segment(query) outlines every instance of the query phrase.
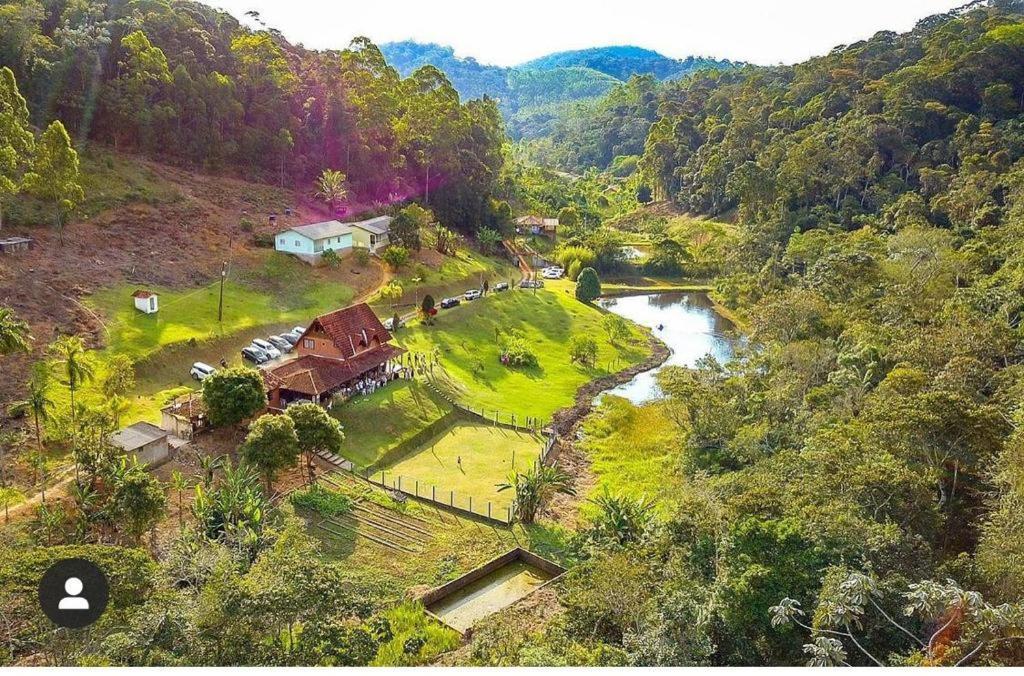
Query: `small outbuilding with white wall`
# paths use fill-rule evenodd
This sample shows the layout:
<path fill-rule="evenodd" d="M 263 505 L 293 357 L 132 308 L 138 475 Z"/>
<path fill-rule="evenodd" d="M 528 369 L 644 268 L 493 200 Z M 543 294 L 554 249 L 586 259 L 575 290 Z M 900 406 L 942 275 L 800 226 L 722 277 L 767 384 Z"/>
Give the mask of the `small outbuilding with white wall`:
<path fill-rule="evenodd" d="M 170 448 L 169 433 L 157 426 L 146 422 L 139 422 L 118 431 L 110 436 L 109 440 L 112 445 L 122 451 L 125 456 L 134 456 L 140 465 L 155 466 L 160 465 L 168 459 L 170 454 Z"/>
<path fill-rule="evenodd" d="M 133 297 L 135 308 L 140 311 L 147 314 L 155 314 L 159 309 L 158 295 L 148 290 L 138 290 L 133 293 Z"/>

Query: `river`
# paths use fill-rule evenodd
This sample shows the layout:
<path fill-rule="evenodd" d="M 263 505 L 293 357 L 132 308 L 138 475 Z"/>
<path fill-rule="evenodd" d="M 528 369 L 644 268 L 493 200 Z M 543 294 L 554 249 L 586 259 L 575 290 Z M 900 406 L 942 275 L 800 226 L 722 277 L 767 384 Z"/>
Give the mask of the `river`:
<path fill-rule="evenodd" d="M 663 397 L 663 393 L 657 383 L 656 374 L 665 366 L 694 366 L 698 360 L 709 354 L 722 362 L 731 359 L 736 341 L 733 324 L 715 311 L 713 304 L 705 293 L 670 292 L 598 299 L 598 304 L 611 312 L 651 329 L 670 349 L 671 355 L 663 365 L 635 376 L 632 380 L 605 393 L 624 397 L 637 405 Z"/>

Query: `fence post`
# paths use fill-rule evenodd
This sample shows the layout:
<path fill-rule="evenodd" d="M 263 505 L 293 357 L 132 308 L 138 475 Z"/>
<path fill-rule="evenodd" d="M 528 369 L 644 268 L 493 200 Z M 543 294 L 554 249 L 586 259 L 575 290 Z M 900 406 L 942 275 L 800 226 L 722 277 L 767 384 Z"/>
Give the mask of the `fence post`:
<path fill-rule="evenodd" d="M 419 497 L 418 492 L 418 486 L 419 482 L 417 479 L 415 482 L 415 493 L 416 497 Z"/>
<path fill-rule="evenodd" d="M 472 501 L 472 496 L 470 495 L 468 499 L 469 510 L 471 514 L 472 512 L 473 514 Z"/>
<path fill-rule="evenodd" d="M 401 476 L 399 475 L 397 479 L 397 490 L 400 491 L 401 491 Z"/>
<path fill-rule="evenodd" d="M 381 474 L 381 478 L 380 482 L 382 486 L 383 485 L 385 484 L 385 473 L 382 469 Z"/>
<path fill-rule="evenodd" d="M 506 507 L 506 521 L 509 525 L 512 522 L 511 515 L 510 507 Z"/>
<path fill-rule="evenodd" d="M 488 502 L 488 509 L 487 514 L 488 518 L 491 518 L 491 512 L 492 504 L 489 500 Z"/>
<path fill-rule="evenodd" d="M 454 491 L 450 491 L 450 506 L 454 507 Z"/>
<path fill-rule="evenodd" d="M 432 493 L 431 497 L 432 501 L 436 501 L 436 486 L 431 485 L 431 489 Z"/>

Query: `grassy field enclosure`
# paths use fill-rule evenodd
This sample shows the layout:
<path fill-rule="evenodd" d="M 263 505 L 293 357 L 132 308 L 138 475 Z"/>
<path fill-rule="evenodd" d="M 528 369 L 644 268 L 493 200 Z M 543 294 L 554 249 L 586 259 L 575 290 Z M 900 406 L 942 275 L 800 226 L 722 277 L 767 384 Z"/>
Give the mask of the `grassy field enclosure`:
<path fill-rule="evenodd" d="M 457 401 L 476 410 L 483 408 L 490 416 L 496 409 L 506 415 L 514 412 L 522 421 L 529 415 L 546 421 L 558 409 L 572 404 L 577 389 L 590 380 L 618 371 L 642 360 L 647 351 L 644 335 L 639 329 L 631 328 L 631 338 L 618 344 L 611 344 L 601 325 L 605 313 L 593 306 L 578 302 L 571 294 L 572 283 L 560 282 L 535 292 L 519 290 L 490 294 L 484 299 L 463 304 L 453 310 L 442 310 L 431 325 L 418 323 L 398 334 L 399 343 L 413 352 L 438 355 L 441 367 L 434 375 L 440 386 L 451 392 Z M 511 368 L 500 363 L 500 339 L 513 331 L 519 331 L 530 344 L 538 360 L 537 367 Z M 595 338 L 599 348 L 597 362 L 590 366 L 573 363 L 569 354 L 569 341 L 574 334 Z"/>

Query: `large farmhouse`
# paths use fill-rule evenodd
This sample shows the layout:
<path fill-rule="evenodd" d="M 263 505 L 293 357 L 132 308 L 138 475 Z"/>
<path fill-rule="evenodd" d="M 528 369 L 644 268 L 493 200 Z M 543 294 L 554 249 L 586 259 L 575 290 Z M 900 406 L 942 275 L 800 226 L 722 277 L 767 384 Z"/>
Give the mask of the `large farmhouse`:
<path fill-rule="evenodd" d="M 328 250 L 336 251 L 340 255 L 350 250 L 354 247 L 367 249 L 373 253 L 387 244 L 392 218 L 388 215 L 362 221 L 345 223 L 335 220 L 292 227 L 275 235 L 275 247 L 277 251 L 295 255 L 309 262 L 315 262 Z"/>
<path fill-rule="evenodd" d="M 376 383 L 389 379 L 393 373 L 393 361 L 405 351 L 391 344 L 392 337 L 368 305 L 361 303 L 317 317 L 304 332 L 296 347 L 298 357 L 275 368 L 263 371 L 270 409 L 282 410 L 292 403 L 303 401 L 325 403 L 338 393 L 345 394 L 358 389 L 367 383 Z"/>

